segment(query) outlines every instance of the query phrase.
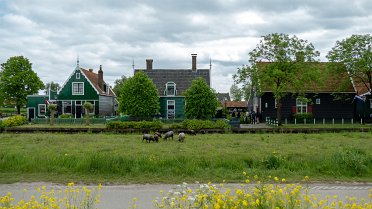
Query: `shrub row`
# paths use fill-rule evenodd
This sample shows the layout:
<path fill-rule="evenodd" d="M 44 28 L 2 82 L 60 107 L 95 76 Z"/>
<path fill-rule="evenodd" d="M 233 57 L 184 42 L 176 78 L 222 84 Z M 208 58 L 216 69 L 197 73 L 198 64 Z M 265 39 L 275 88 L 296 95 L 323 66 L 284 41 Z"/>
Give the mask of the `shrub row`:
<path fill-rule="evenodd" d="M 106 128 L 111 129 L 126 129 L 130 128 L 137 129 L 144 129 L 157 130 L 162 128 L 163 124 L 161 121 L 149 121 L 131 122 L 112 121 L 111 121 L 106 124 Z"/>
<path fill-rule="evenodd" d="M 195 130 L 206 129 L 221 129 L 230 128 L 230 127 L 227 121 L 223 120 L 218 120 L 214 121 L 208 120 L 201 120 L 193 119 L 191 120 L 185 120 L 181 123 L 175 124 L 173 124 L 169 127 L 172 129 L 187 129 L 191 130 L 191 129 Z"/>
<path fill-rule="evenodd" d="M 0 123 L 0 127 L 8 127 L 19 126 L 24 124 L 28 121 L 27 120 L 25 117 L 18 115 L 16 116 L 12 116 L 4 120 L 3 121 L 1 125 Z"/>

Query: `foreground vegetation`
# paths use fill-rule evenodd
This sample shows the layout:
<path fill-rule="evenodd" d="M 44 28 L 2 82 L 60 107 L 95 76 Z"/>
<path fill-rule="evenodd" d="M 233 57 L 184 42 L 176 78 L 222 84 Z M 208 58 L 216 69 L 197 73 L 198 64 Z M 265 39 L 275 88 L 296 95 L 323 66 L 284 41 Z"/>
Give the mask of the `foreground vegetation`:
<path fill-rule="evenodd" d="M 285 176 L 290 181 L 297 181 L 306 176 L 311 176 L 313 180 L 328 181 L 372 181 L 372 133 L 334 133 L 312 134 L 218 134 L 187 136 L 185 143 L 180 143 L 176 140 L 165 141 L 161 139 L 159 143 L 150 143 L 142 142 L 142 135 L 96 134 L 5 134 L 0 134 L 0 183 L 6 183 L 24 181 L 42 181 L 65 182 L 75 181 L 84 182 L 141 183 L 153 183 L 157 182 L 172 183 L 201 181 L 202 182 L 221 182 L 225 179 L 229 182 L 243 181 L 242 170 L 261 176 Z"/>

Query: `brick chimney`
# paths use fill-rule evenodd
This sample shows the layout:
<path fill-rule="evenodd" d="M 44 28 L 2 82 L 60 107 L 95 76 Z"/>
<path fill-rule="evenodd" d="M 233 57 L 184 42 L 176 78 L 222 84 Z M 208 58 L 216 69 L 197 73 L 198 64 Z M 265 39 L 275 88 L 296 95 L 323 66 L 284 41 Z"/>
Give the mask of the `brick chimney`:
<path fill-rule="evenodd" d="M 153 59 L 146 59 L 146 70 L 152 70 L 153 68 Z"/>
<path fill-rule="evenodd" d="M 196 71 L 197 67 L 197 54 L 191 54 L 192 58 L 192 71 Z"/>
<path fill-rule="evenodd" d="M 105 91 L 105 89 L 103 87 L 103 82 L 104 84 L 103 80 L 103 76 L 102 65 L 100 65 L 100 68 L 98 72 L 98 84 L 99 88 L 103 91 Z"/>

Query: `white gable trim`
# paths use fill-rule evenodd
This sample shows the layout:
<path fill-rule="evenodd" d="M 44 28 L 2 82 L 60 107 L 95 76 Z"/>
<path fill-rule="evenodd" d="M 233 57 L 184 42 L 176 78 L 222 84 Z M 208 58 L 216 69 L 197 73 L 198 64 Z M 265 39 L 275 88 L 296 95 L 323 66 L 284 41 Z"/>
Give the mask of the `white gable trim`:
<path fill-rule="evenodd" d="M 57 89 L 57 95 L 59 95 L 59 94 L 63 89 L 65 86 L 75 73 L 78 68 L 80 72 L 81 71 L 78 67 L 78 65 L 70 75 L 67 80 L 66 80 L 62 86 L 58 91 Z"/>

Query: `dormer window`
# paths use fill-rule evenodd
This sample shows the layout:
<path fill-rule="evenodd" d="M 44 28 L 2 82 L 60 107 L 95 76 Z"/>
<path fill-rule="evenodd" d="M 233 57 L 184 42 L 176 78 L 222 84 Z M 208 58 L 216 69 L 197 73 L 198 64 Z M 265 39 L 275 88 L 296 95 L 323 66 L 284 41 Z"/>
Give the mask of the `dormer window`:
<path fill-rule="evenodd" d="M 177 91 L 176 90 L 176 84 L 173 82 L 168 82 L 166 85 L 166 89 L 164 93 L 166 96 L 175 96 Z"/>
<path fill-rule="evenodd" d="M 80 73 L 76 73 L 76 79 L 80 79 Z"/>

